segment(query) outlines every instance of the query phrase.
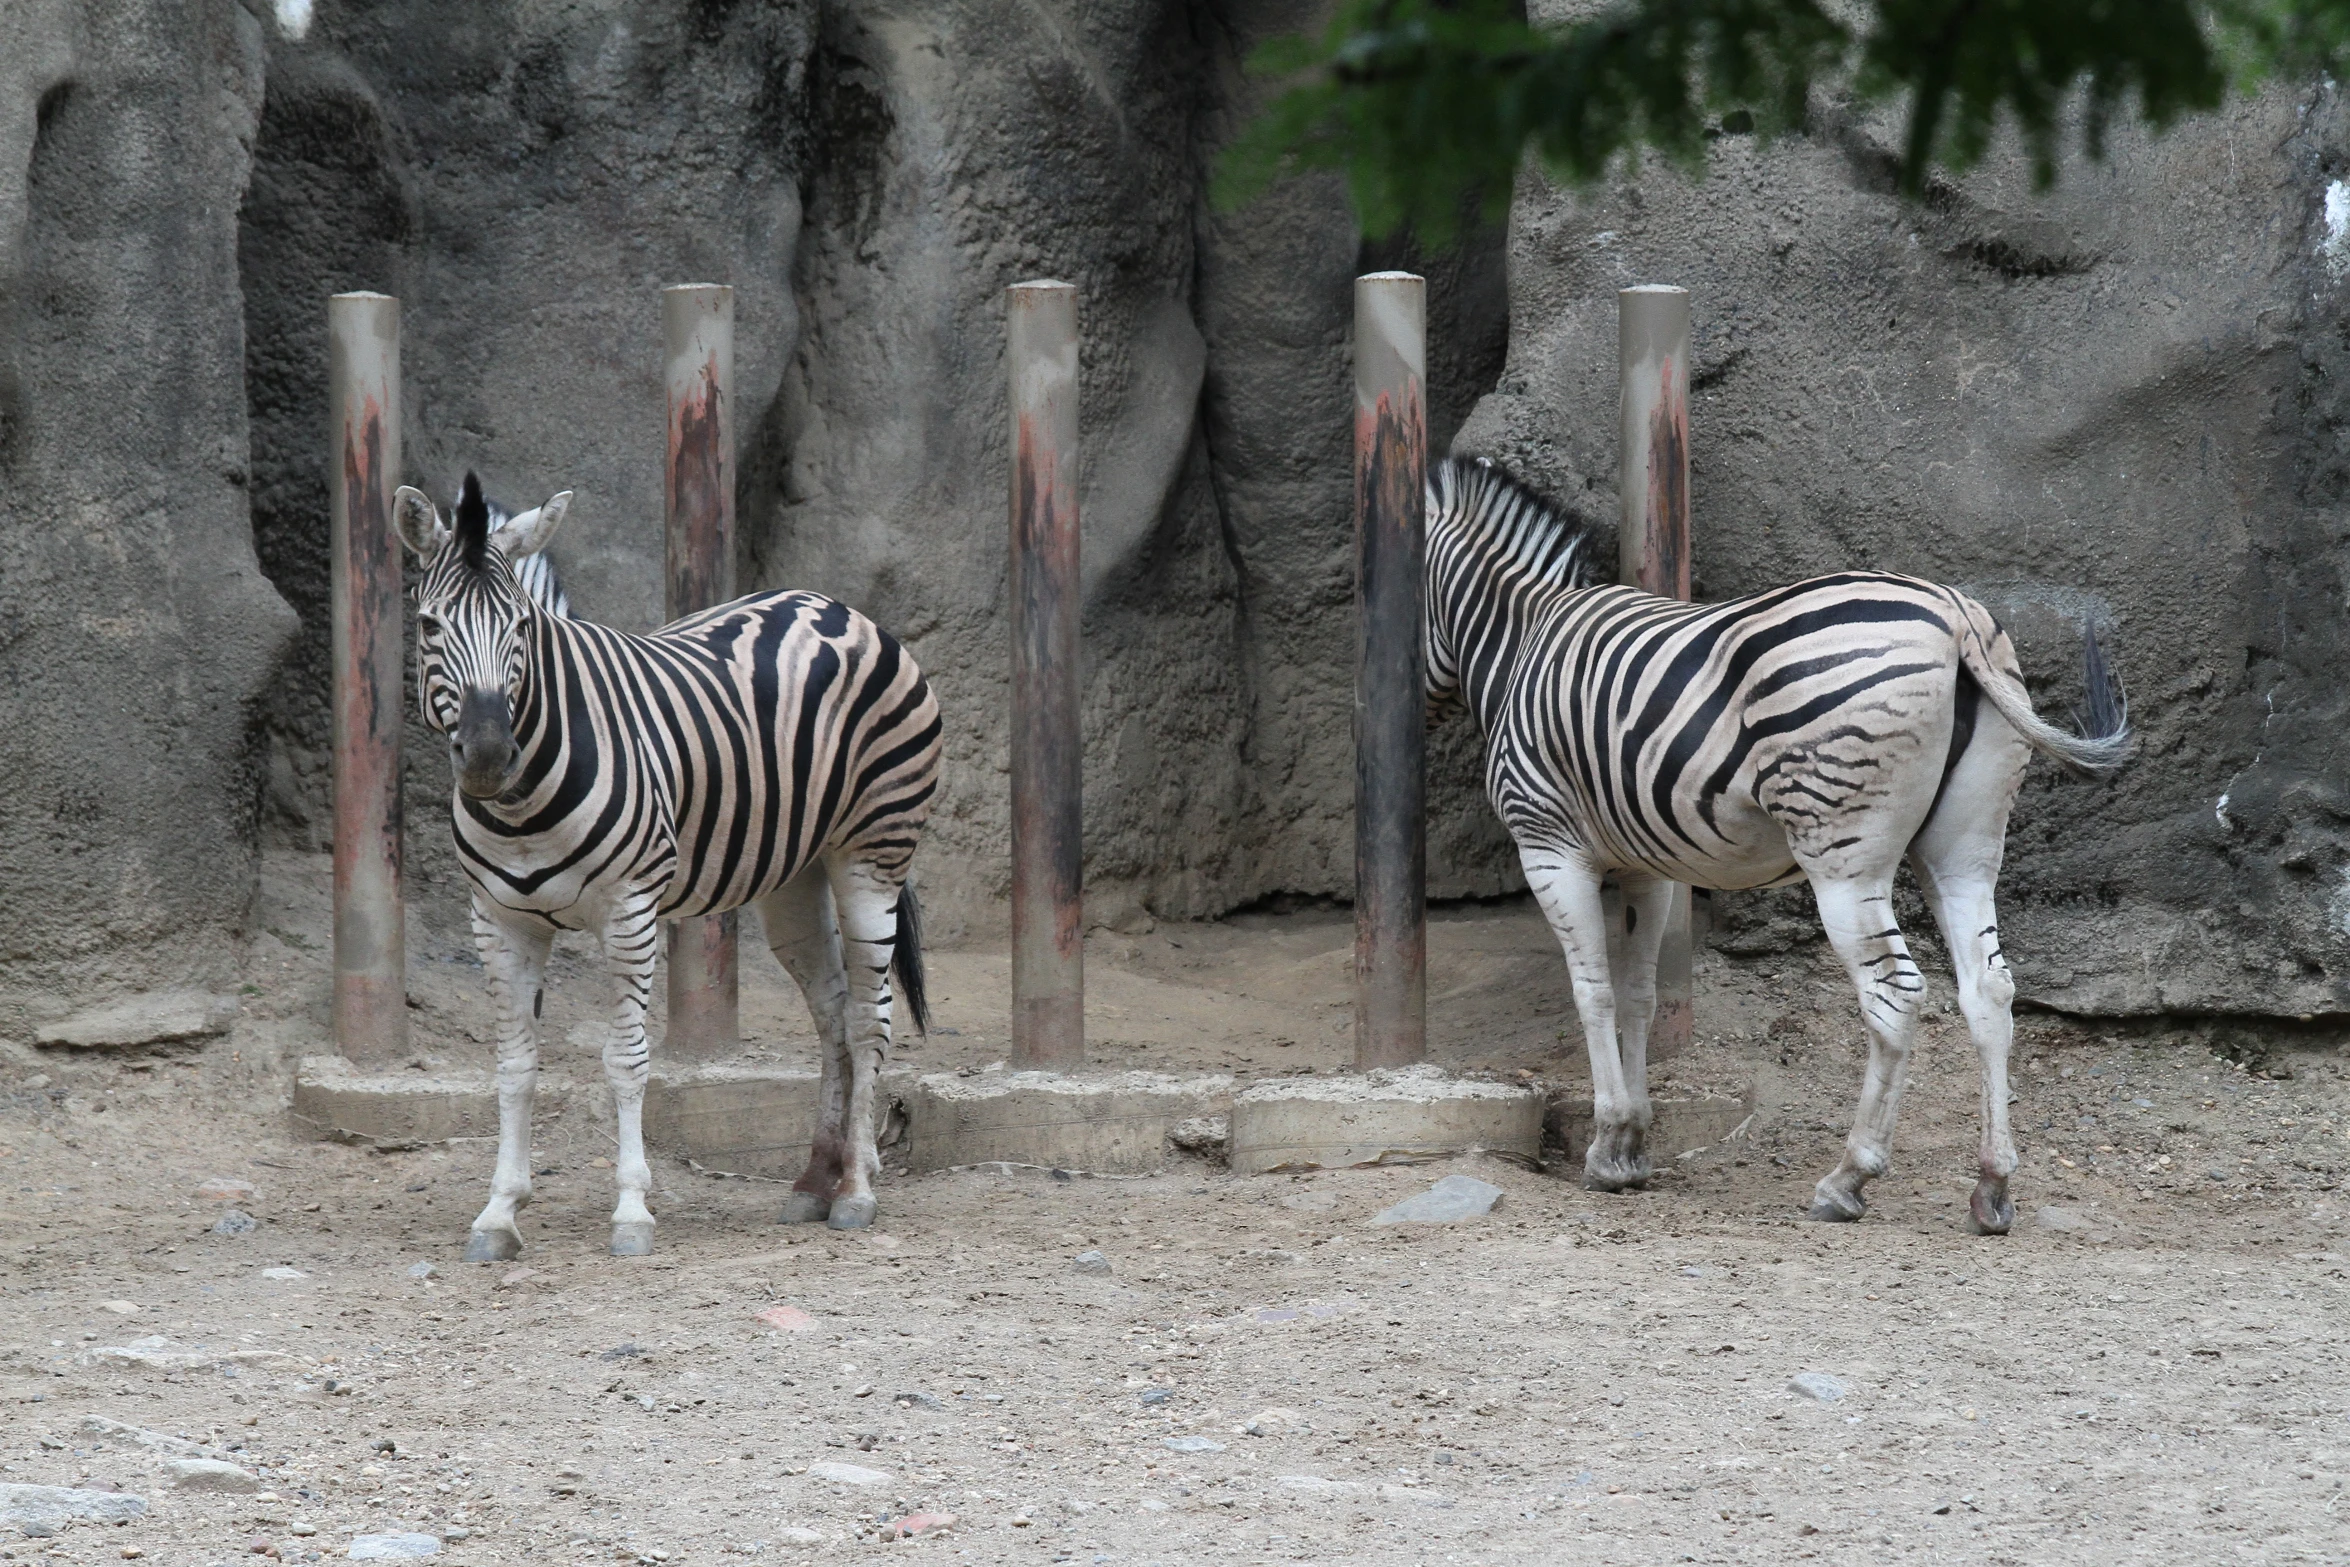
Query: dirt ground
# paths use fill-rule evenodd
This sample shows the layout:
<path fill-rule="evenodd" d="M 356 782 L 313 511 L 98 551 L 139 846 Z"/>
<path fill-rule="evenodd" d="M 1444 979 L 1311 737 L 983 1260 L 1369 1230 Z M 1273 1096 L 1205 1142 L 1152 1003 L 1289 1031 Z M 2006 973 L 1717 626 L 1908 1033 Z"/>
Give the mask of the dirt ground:
<path fill-rule="evenodd" d="M 2343 1356 L 2350 1105 L 2339 1056 L 2314 1041 L 2234 1040 L 2022 1020 L 2017 1233 L 1994 1241 L 1962 1230 L 1975 1134 L 1973 1051 L 1954 1012 L 1931 1020 L 1887 1176 L 1859 1226 L 1798 1223 L 1857 1093 L 1860 1033 L 1849 992 L 1806 952 L 1702 967 L 1698 1046 L 1660 1072 L 1666 1091 L 1751 1088 L 1759 1111 L 1743 1136 L 1677 1160 L 1643 1195 L 1587 1195 L 1570 1158 L 1544 1173 L 1464 1161 L 1508 1193 L 1496 1214 L 1449 1226 L 1372 1226 L 1370 1217 L 1447 1166 L 1240 1179 L 1205 1161 L 1139 1180 L 961 1172 L 890 1180 L 874 1233 L 774 1226 L 782 1188 L 657 1163 L 658 1254 L 629 1262 L 602 1255 L 612 1191 L 592 1053 L 600 990 L 570 950 L 551 989 L 548 1086 L 522 1264 L 466 1268 L 457 1259 L 492 1163 L 486 1142 L 386 1153 L 297 1138 L 284 1111 L 293 1056 L 318 1046 L 326 996 L 320 862 L 275 860 L 242 1022 L 210 1047 L 120 1059 L 50 1053 L 0 1063 L 0 1483 L 123 1488 L 149 1499 L 144 1519 L 0 1541 L 0 1561 L 230 1563 L 262 1545 L 286 1560 L 343 1560 L 357 1535 L 428 1532 L 446 1563 L 830 1561 L 859 1550 L 968 1562 L 1267 1563 L 2350 1561 L 2350 1377 Z M 1211 1066 L 1257 1075 L 1342 1068 L 1348 1048 L 1346 916 L 1312 911 L 1093 938 L 1088 955 L 1096 1058 L 1106 1065 Z M 1528 905 L 1446 911 L 1431 933 L 1435 1054 L 1450 1066 L 1574 1084 L 1584 1076 L 1560 962 Z M 478 1064 L 489 1004 L 452 921 L 425 910 L 413 934 L 420 1066 Z M 905 1058 L 945 1070 L 1001 1059 L 1007 1006 L 1001 952 L 936 953 L 937 1030 Z M 206 1445 L 259 1477 L 249 1495 L 174 1489 L 161 1450 L 88 1425 L 92 1416 Z M 780 1060 L 809 1052 L 796 1001 L 765 956 L 746 961 L 745 1032 Z M 254 1234 L 216 1235 L 213 1178 L 250 1181 Z M 882 1525 L 921 1512 L 955 1524 L 884 1546 Z M 1847 1390 L 1826 1402 L 1789 1389 L 1807 1371 Z"/>

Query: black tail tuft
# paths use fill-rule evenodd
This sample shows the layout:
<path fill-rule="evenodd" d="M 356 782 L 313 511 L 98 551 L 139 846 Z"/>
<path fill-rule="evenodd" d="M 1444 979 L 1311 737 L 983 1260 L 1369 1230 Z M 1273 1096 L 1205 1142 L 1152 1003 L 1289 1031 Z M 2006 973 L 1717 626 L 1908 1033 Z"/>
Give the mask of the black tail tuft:
<path fill-rule="evenodd" d="M 490 509 L 483 495 L 477 476 L 470 469 L 464 476 L 455 511 L 455 538 L 467 567 L 477 571 L 485 568 L 487 543 L 490 530 Z"/>
<path fill-rule="evenodd" d="M 2119 680 L 2107 664 L 2093 627 L 2085 629 L 2083 654 L 2084 710 L 2077 715 L 2084 737 L 2092 740 L 2107 739 L 2123 734 L 2127 727 L 2127 699 Z"/>
<path fill-rule="evenodd" d="M 919 908 L 913 884 L 909 879 L 902 887 L 896 908 L 896 933 L 893 963 L 903 998 L 918 1031 L 927 1036 L 929 1016 L 922 952 Z"/>

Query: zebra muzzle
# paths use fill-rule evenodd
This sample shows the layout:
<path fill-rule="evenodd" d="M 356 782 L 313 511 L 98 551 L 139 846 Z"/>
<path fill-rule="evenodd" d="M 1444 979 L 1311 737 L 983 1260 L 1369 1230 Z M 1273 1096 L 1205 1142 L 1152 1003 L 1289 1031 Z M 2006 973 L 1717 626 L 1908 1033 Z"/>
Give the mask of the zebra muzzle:
<path fill-rule="evenodd" d="M 452 762 L 459 788 L 470 797 L 481 799 L 493 798 L 504 792 L 516 760 L 517 748 L 512 734 L 510 705 L 504 693 L 478 690 L 467 692 L 451 744 Z"/>

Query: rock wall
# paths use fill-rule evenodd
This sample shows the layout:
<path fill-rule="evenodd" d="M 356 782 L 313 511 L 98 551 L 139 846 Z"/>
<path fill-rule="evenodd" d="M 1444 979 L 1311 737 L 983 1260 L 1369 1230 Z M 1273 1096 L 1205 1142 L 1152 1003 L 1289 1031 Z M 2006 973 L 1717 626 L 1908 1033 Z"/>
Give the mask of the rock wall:
<path fill-rule="evenodd" d="M 1935 187 L 1921 208 L 1891 194 L 1895 126 L 1825 105 L 1808 136 L 1771 145 L 1724 134 L 1700 178 L 1659 167 L 1579 197 L 1527 179 L 1515 204 L 1509 257 L 1514 323 L 1508 371 L 1462 432 L 1462 446 L 1503 456 L 1606 522 L 1613 558 L 1616 289 L 1632 282 L 1679 282 L 1693 291 L 1693 504 L 1698 596 L 1716 599 L 1847 566 L 1898 570 L 1954 583 L 1984 600 L 2014 633 L 2042 712 L 2063 717 L 2079 699 L 2080 634 L 2094 624 L 2127 682 L 2144 749 L 2111 783 L 2086 783 L 2036 763 L 2011 830 L 2003 895 L 2003 944 L 2028 1000 L 2085 1013 L 2203 1012 L 2335 1016 L 2350 1012 L 2350 690 L 2345 687 L 2343 293 L 2350 248 L 2324 226 L 2329 174 L 2343 165 L 2345 118 L 2335 95 L 2277 91 L 2154 140 L 2125 133 L 2104 166 L 2069 166 L 2054 194 L 2036 195 L 2020 156 Z M 1723 912 L 1749 928 L 1770 910 L 1751 894 Z"/>

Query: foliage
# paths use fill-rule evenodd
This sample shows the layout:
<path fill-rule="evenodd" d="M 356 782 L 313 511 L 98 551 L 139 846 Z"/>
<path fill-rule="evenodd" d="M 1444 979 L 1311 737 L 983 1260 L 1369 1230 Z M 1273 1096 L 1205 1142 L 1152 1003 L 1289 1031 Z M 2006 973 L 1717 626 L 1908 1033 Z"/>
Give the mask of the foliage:
<path fill-rule="evenodd" d="M 1226 205 L 1248 200 L 1288 174 L 1313 169 L 1342 170 L 1364 231 L 1381 236 L 1408 225 L 1426 239 L 1443 240 L 1467 211 L 1499 217 L 1528 148 L 1557 179 L 1585 184 L 1645 146 L 1692 166 L 1721 131 L 1785 132 L 1804 125 L 1816 89 L 1848 91 L 1867 101 L 1907 100 L 1900 185 L 1916 196 L 1936 164 L 1963 169 L 1980 159 L 2003 122 L 2015 126 L 2043 186 L 2056 179 L 2068 100 L 2079 94 L 2082 150 L 2100 158 L 2114 117 L 2132 113 L 2158 131 L 2272 71 L 2335 73 L 2350 57 L 2350 0 L 1693 0 L 1621 0 L 1581 20 L 1546 27 L 1523 20 L 1522 0 L 1343 0 L 1320 35 L 1280 38 L 1258 51 L 1251 68 L 1289 83 L 1224 157 L 1217 192 Z"/>

